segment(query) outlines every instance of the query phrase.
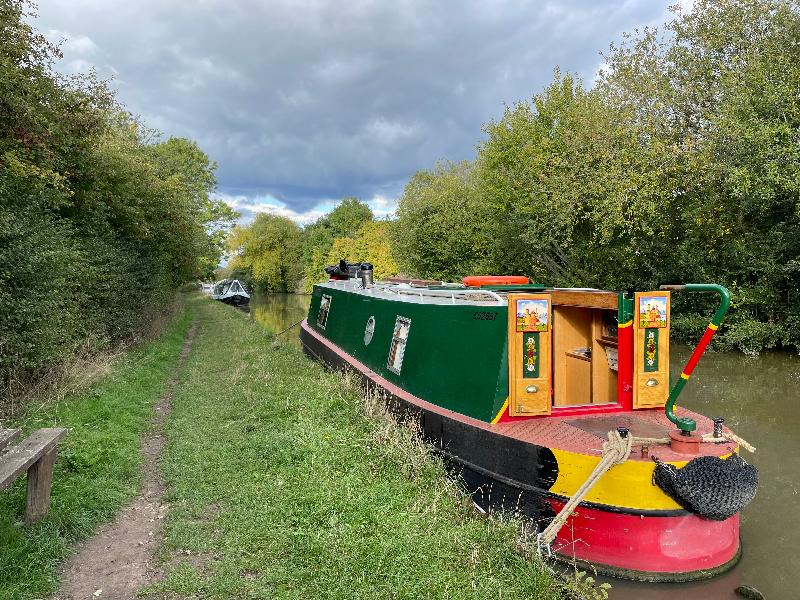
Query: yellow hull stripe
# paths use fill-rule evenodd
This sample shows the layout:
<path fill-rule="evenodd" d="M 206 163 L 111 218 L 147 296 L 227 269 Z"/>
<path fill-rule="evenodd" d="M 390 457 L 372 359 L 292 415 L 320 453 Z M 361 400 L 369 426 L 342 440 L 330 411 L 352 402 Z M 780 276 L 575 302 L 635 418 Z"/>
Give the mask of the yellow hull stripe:
<path fill-rule="evenodd" d="M 584 501 L 624 508 L 646 510 L 678 510 L 683 508 L 652 482 L 656 463 L 649 461 L 629 460 L 622 464 L 614 466 L 602 476 L 586 497 Z M 550 491 L 563 496 L 572 497 L 583 484 L 600 460 L 600 456 L 593 456 L 556 449 L 552 449 L 558 464 L 558 477 Z M 668 462 L 681 469 L 688 461 Z M 732 454 L 728 453 L 720 457 L 726 459 Z M 637 453 L 640 449 L 636 447 L 632 450 Z"/>
<path fill-rule="evenodd" d="M 718 329 L 718 326 L 713 323 L 711 323 L 708 325 L 708 329 L 715 331 Z"/>
<path fill-rule="evenodd" d="M 652 481 L 655 463 L 651 461 L 629 461 L 615 466 L 603 475 L 586 497 L 584 501 L 624 508 L 648 510 L 681 510 L 681 506 L 668 496 Z M 553 449 L 558 465 L 558 477 L 550 491 L 563 496 L 572 497 L 600 461 L 600 457 Z M 684 466 L 686 462 L 670 463 L 678 467 Z M 638 447 L 633 450 L 638 452 Z"/>
<path fill-rule="evenodd" d="M 628 322 L 621 324 L 618 325 L 618 328 L 624 328 L 631 327 L 633 323 L 633 320 L 628 321 Z"/>
<path fill-rule="evenodd" d="M 509 398 L 506 398 L 506 399 L 503 405 L 497 415 L 492 419 L 491 424 L 493 425 L 499 422 L 499 421 L 505 413 L 508 408 L 509 404 Z"/>
<path fill-rule="evenodd" d="M 686 372 L 681 372 L 680 377 L 685 380 L 688 380 L 690 377 L 691 376 L 685 373 Z"/>

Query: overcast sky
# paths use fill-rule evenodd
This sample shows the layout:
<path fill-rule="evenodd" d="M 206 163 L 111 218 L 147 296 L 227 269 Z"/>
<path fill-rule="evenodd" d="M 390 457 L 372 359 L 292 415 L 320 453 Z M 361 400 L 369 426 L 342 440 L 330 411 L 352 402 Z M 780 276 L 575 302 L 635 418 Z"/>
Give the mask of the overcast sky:
<path fill-rule="evenodd" d="M 437 160 L 473 158 L 483 124 L 502 115 L 504 105 L 529 98 L 550 81 L 554 66 L 577 74 L 590 83 L 602 61 L 599 53 L 626 31 L 667 19 L 667 0 L 565 0 L 557 2 L 434 0 L 333 1 L 285 0 L 40 0 L 36 27 L 52 40 L 63 40 L 62 72 L 85 71 L 93 66 L 102 77 L 111 77 L 121 101 L 147 124 L 169 135 L 192 137 L 218 164 L 219 193 L 249 220 L 258 211 L 277 212 L 304 223 L 329 210 L 341 197 L 355 195 L 370 203 L 377 215 L 390 214 L 409 177 L 417 170 L 432 167 Z"/>

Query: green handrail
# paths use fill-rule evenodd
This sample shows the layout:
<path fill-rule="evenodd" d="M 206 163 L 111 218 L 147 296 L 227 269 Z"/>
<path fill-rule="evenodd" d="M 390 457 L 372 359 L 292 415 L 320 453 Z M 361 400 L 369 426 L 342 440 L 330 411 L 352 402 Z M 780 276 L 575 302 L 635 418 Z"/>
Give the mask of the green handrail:
<path fill-rule="evenodd" d="M 730 293 L 725 287 L 715 284 L 684 284 L 680 285 L 660 285 L 661 290 L 681 291 L 716 292 L 720 297 L 720 304 L 705 332 L 697 346 L 687 362 L 678 379 L 670 392 L 665 408 L 666 417 L 679 428 L 682 434 L 689 435 L 696 429 L 696 422 L 688 417 L 678 417 L 674 412 L 674 406 L 677 398 L 680 394 L 698 362 L 721 323 L 730 306 Z"/>

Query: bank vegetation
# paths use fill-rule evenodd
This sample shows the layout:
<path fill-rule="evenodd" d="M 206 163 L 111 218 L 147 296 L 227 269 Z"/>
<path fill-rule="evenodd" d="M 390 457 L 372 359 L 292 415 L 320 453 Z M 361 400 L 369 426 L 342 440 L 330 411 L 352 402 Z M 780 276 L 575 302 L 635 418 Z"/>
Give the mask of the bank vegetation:
<path fill-rule="evenodd" d="M 302 279 L 305 290 L 321 276 L 321 268 L 342 258 L 371 260 L 380 274 L 395 273 L 451 281 L 469 274 L 523 274 L 548 285 L 650 290 L 668 282 L 719 282 L 731 289 L 734 304 L 717 340 L 718 347 L 755 352 L 767 348 L 800 346 L 800 6 L 791 0 L 698 0 L 688 12 L 675 7 L 673 18 L 662 29 L 646 28 L 626 35 L 603 55 L 605 65 L 590 86 L 572 74 L 555 71 L 551 84 L 530 99 L 506 107 L 501 119 L 487 123 L 474 160 L 456 163 L 444 161 L 410 177 L 393 222 L 372 224 L 368 206 L 347 199 L 335 212 L 303 230 L 294 226 L 293 279 L 279 285 L 290 290 Z M 673 302 L 673 332 L 681 339 L 696 340 L 705 328 L 716 299 L 675 294 Z M 359 217 L 343 223 L 336 211 Z"/>
<path fill-rule="evenodd" d="M 457 164 L 446 162 L 414 175 L 403 193 L 393 228 L 395 255 L 402 271 L 436 279 L 456 279 L 468 273 L 523 274 L 550 285 L 649 290 L 667 282 L 719 282 L 732 291 L 733 307 L 719 336 L 722 347 L 754 351 L 766 348 L 800 345 L 800 6 L 793 0 L 697 0 L 688 13 L 674 7 L 674 18 L 661 29 L 646 28 L 625 36 L 604 54 L 605 65 L 590 87 L 573 75 L 556 71 L 552 83 L 530 100 L 507 106 L 502 117 L 487 124 L 475 160 Z M 673 329 L 680 338 L 697 340 L 713 311 L 714 299 L 675 295 Z"/>
<path fill-rule="evenodd" d="M 67 77 L 57 71 L 60 49 L 28 24 L 35 19 L 29 4 L 21 0 L 0 0 L 0 325 L 0 416 L 8 407 L 9 397 L 53 372 L 77 355 L 103 351 L 141 335 L 158 310 L 170 303 L 179 284 L 209 275 L 220 261 L 225 229 L 236 215 L 224 204 L 212 199 L 215 166 L 193 141 L 179 138 L 164 139 L 126 111 L 106 84 L 90 73 Z"/>

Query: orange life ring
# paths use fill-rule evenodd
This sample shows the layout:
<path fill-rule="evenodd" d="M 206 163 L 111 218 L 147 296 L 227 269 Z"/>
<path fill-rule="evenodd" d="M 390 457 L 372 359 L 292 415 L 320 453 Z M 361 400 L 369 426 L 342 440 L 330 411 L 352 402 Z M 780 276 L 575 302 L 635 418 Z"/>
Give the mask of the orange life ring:
<path fill-rule="evenodd" d="M 529 284 L 529 279 L 524 276 L 496 276 L 471 276 L 463 277 L 462 281 L 466 286 L 473 287 L 477 287 L 499 285 L 524 285 Z"/>

